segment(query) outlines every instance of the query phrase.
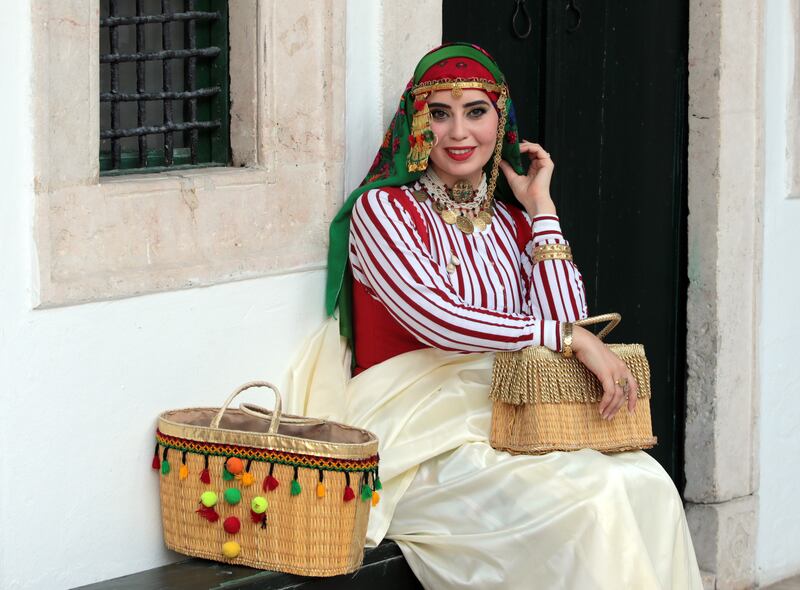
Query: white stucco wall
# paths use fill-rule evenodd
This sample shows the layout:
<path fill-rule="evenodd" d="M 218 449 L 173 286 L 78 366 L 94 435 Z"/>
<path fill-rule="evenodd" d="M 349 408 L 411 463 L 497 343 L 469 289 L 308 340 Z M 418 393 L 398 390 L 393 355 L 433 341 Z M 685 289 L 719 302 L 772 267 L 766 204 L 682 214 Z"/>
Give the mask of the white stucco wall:
<path fill-rule="evenodd" d="M 800 332 L 800 272 L 800 198 L 788 199 L 789 189 L 787 163 L 787 105 L 789 101 L 800 101 L 800 96 L 791 94 L 792 75 L 800 64 L 794 63 L 795 43 L 790 7 L 791 0 L 769 0 L 767 4 L 764 94 L 766 147 L 763 276 L 761 296 L 760 357 L 760 435 L 759 528 L 757 546 L 757 572 L 761 585 L 800 573 L 800 505 L 797 500 L 797 492 L 800 488 L 800 365 L 797 345 Z"/>
<path fill-rule="evenodd" d="M 11 2 L 0 15 L 0 55 L 14 55 L 4 62 L 5 90 L 0 96 L 4 125 L 0 154 L 0 410 L 0 586 L 3 590 L 67 588 L 150 568 L 181 558 L 162 548 L 156 478 L 150 468 L 155 418 L 164 409 L 194 405 L 217 405 L 239 383 L 260 377 L 284 384 L 286 367 L 306 337 L 322 322 L 325 270 L 306 272 L 100 303 L 34 311 L 36 266 L 33 244 L 33 180 L 30 96 L 32 75 L 30 15 L 28 1 Z M 418 55 L 399 54 L 391 47 L 404 42 L 423 51 L 441 39 L 439 0 L 423 0 L 417 23 L 405 12 L 372 0 L 348 0 L 347 111 L 347 160 L 344 190 L 360 182 L 377 149 L 385 123 L 383 96 L 390 93 L 393 104 L 402 89 L 393 77 L 408 78 Z M 400 18 L 412 33 L 398 30 Z M 393 32 L 388 36 L 380 34 L 384 26 Z"/>
<path fill-rule="evenodd" d="M 162 548 L 156 478 L 150 468 L 155 418 L 164 409 L 201 404 L 217 405 L 238 384 L 257 377 L 282 382 L 286 367 L 304 338 L 323 320 L 322 297 L 325 271 L 313 271 L 122 300 L 45 310 L 33 310 L 33 194 L 30 95 L 31 64 L 28 2 L 8 2 L 0 16 L 0 54 L 14 56 L 3 61 L 4 91 L 0 96 L 0 110 L 3 114 L 3 138 L 0 142 L 0 471 L 0 586 L 3 590 L 68 588 L 149 568 L 180 558 Z"/>

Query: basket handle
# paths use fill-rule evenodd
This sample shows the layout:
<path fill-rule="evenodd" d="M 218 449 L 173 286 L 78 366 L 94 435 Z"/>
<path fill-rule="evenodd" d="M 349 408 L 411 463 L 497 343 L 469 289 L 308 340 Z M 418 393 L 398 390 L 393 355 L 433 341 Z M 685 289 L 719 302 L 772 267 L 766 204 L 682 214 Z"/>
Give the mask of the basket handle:
<path fill-rule="evenodd" d="M 273 416 L 273 411 L 255 404 L 242 402 L 238 407 L 244 413 L 256 418 L 265 419 L 269 419 Z M 324 424 L 325 421 L 321 419 L 308 417 L 293 417 L 283 415 L 281 418 L 281 424 L 315 425 Z"/>
<path fill-rule="evenodd" d="M 621 315 L 618 313 L 609 313 L 591 317 L 580 320 L 574 322 L 575 325 L 582 326 L 588 326 L 600 323 L 608 322 L 606 326 L 596 335 L 598 339 L 602 340 L 606 336 L 621 322 Z"/>
<path fill-rule="evenodd" d="M 219 428 L 219 424 L 225 412 L 235 397 L 247 389 L 255 387 L 268 387 L 274 392 L 275 398 L 275 406 L 267 433 L 272 434 L 277 433 L 282 411 L 282 399 L 279 391 L 277 387 L 271 383 L 264 381 L 253 381 L 244 384 L 229 395 L 216 415 L 211 422 L 210 428 Z"/>

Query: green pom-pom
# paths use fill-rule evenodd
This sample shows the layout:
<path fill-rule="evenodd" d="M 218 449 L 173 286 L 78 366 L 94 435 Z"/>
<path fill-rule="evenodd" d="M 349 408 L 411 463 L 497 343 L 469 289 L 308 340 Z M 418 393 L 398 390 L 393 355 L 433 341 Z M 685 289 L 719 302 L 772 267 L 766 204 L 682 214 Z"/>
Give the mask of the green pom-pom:
<path fill-rule="evenodd" d="M 361 493 L 361 499 L 365 501 L 370 500 L 372 496 L 372 491 L 369 486 L 370 485 L 365 484 L 362 486 Z"/>
<path fill-rule="evenodd" d="M 163 460 L 161 466 L 161 471 L 162 475 L 167 475 L 170 471 L 170 465 L 168 461 L 167 460 Z"/>
<path fill-rule="evenodd" d="M 224 497 L 227 503 L 233 505 L 238 504 L 241 500 L 241 493 L 238 489 L 234 488 L 227 488 L 224 493 Z"/>
<path fill-rule="evenodd" d="M 292 481 L 291 488 L 291 494 L 292 496 L 296 496 L 300 494 L 302 490 L 301 486 L 298 480 L 296 480 L 296 479 Z"/>
<path fill-rule="evenodd" d="M 434 140 L 434 134 L 432 130 L 431 129 L 427 129 L 422 133 L 424 140 L 432 143 Z"/>
<path fill-rule="evenodd" d="M 224 481 L 230 481 L 234 479 L 234 475 L 230 472 L 226 469 L 228 468 L 223 467 L 223 472 L 222 476 Z"/>
<path fill-rule="evenodd" d="M 374 483 L 374 489 L 378 491 L 382 490 L 382 485 L 380 479 L 381 478 L 375 478 Z"/>

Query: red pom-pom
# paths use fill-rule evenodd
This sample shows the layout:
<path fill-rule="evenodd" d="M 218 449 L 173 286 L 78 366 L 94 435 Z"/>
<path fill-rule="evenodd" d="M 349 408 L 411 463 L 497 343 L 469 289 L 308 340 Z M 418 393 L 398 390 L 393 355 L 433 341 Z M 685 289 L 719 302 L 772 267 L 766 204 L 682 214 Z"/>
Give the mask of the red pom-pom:
<path fill-rule="evenodd" d="M 266 516 L 263 514 L 259 514 L 254 511 L 251 509 L 250 513 L 251 515 L 251 520 L 255 523 L 260 523 L 263 519 Z"/>
<path fill-rule="evenodd" d="M 152 463 L 152 468 L 155 470 L 160 470 L 161 465 L 160 464 L 160 460 L 157 453 L 156 453 L 153 458 Z"/>
<path fill-rule="evenodd" d="M 236 516 L 230 516 L 225 519 L 223 523 L 223 527 L 226 532 L 230 534 L 235 534 L 239 532 L 241 525 L 239 520 Z"/>
<path fill-rule="evenodd" d="M 409 145 L 413 147 L 415 145 L 416 141 L 416 139 L 414 135 L 413 134 L 409 134 L 408 139 Z"/>
<path fill-rule="evenodd" d="M 210 484 L 211 479 L 210 478 L 210 474 L 208 469 L 206 468 L 201 472 L 200 479 L 204 484 Z"/>
<path fill-rule="evenodd" d="M 414 109 L 417 111 L 422 111 L 426 105 L 426 101 L 422 100 L 415 100 L 414 103 Z"/>
<path fill-rule="evenodd" d="M 355 495 L 353 490 L 350 486 L 346 486 L 344 492 L 343 500 L 346 502 L 354 499 Z"/>
<path fill-rule="evenodd" d="M 218 513 L 212 508 L 203 506 L 195 511 L 202 517 L 213 523 L 217 521 L 219 517 Z"/>
<path fill-rule="evenodd" d="M 264 491 L 274 491 L 278 487 L 279 483 L 277 479 L 273 475 L 268 475 L 265 479 L 263 483 L 262 487 Z"/>

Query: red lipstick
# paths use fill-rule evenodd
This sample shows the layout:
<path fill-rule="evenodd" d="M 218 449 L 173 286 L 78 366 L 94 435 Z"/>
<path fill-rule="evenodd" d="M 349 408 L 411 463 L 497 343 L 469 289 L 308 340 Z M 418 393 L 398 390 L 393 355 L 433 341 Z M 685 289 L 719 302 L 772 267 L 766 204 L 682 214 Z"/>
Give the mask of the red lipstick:
<path fill-rule="evenodd" d="M 475 151 L 475 146 L 464 147 L 456 148 L 447 148 L 444 150 L 450 158 L 456 161 L 464 161 L 468 159 L 472 156 Z"/>

